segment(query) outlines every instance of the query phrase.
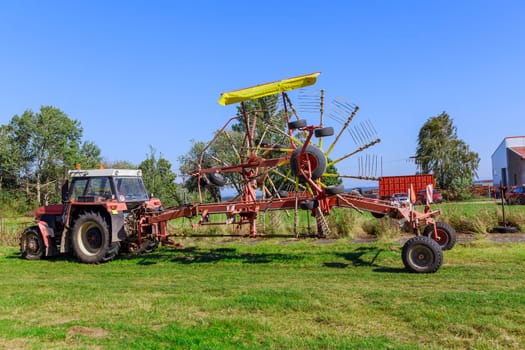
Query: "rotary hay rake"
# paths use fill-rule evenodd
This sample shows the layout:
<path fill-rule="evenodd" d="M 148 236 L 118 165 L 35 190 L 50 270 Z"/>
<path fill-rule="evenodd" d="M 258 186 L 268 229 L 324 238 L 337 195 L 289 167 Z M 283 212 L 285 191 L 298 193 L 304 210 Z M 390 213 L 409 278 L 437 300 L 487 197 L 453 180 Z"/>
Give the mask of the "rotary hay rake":
<path fill-rule="evenodd" d="M 142 227 L 155 227 L 156 239 L 165 244 L 172 244 L 167 233 L 167 221 L 181 218 L 199 218 L 193 226 L 218 225 L 232 225 L 239 230 L 246 224 L 249 228 L 249 237 L 257 237 L 257 219 L 262 213 L 278 210 L 288 210 L 294 213 L 295 231 L 297 231 L 298 209 L 310 211 L 316 222 L 318 237 L 325 237 L 331 234 L 326 218 L 334 207 L 347 208 L 369 213 L 378 218 L 388 216 L 396 220 L 415 236 L 407 241 L 403 247 L 402 256 L 404 264 L 409 271 L 427 273 L 437 271 L 442 264 L 444 250 L 452 248 L 456 239 L 454 230 L 447 224 L 435 221 L 434 217 L 440 213 L 427 206 L 424 213 L 416 211 L 412 205 L 397 205 L 387 201 L 365 197 L 357 193 L 345 193 L 343 185 L 326 184 L 333 178 L 348 178 L 373 179 L 368 173 L 355 176 L 338 174 L 326 170 L 332 166 L 357 154 L 380 142 L 371 123 L 365 121 L 350 129 L 350 124 L 360 108 L 342 99 L 333 100 L 331 112 L 326 116 L 343 125 L 336 134 L 333 128 L 324 126 L 324 90 L 317 94 L 305 92 L 298 96 L 303 105 L 297 109 L 292 103 L 287 92 L 313 85 L 320 73 L 315 73 L 220 94 L 220 105 L 240 103 L 238 114 L 228 120 L 209 143 L 203 147 L 191 175 L 198 185 L 199 202 L 152 212 L 144 211 L 140 220 Z M 234 187 L 239 194 L 231 200 L 208 203 L 204 200 L 207 189 L 216 189 L 225 185 Z M 345 133 L 350 135 L 356 145 L 355 149 L 333 160 L 329 158 L 338 142 Z M 298 109 L 308 111 L 316 110 L 319 114 L 319 124 L 310 124 L 299 116 Z M 373 161 L 367 157 L 364 161 L 360 159 L 360 172 L 370 173 Z M 219 219 L 212 220 L 212 215 Z"/>

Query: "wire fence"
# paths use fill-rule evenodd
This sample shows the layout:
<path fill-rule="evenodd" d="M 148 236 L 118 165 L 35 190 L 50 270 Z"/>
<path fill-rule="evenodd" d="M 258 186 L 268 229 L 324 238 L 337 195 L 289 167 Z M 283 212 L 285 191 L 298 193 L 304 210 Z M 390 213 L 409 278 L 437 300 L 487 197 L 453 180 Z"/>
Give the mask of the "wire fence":
<path fill-rule="evenodd" d="M 19 238 L 24 229 L 31 225 L 34 222 L 29 218 L 8 218 L 0 217 L 0 245 L 7 246 L 17 246 L 19 243 Z"/>

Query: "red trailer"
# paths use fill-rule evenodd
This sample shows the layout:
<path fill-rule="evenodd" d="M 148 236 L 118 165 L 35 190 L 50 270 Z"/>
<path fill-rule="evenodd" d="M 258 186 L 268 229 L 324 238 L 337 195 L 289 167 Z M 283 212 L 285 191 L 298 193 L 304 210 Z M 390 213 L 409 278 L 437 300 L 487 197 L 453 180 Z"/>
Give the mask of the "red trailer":
<path fill-rule="evenodd" d="M 421 175 L 414 175 L 392 176 L 384 176 L 379 179 L 379 197 L 383 199 L 390 199 L 394 194 L 401 193 L 408 194 L 409 190 L 412 186 L 415 194 L 419 193 L 420 191 L 425 190 L 427 185 L 431 184 L 431 185 L 435 186 L 435 182 L 434 178 L 432 174 L 425 174 Z"/>

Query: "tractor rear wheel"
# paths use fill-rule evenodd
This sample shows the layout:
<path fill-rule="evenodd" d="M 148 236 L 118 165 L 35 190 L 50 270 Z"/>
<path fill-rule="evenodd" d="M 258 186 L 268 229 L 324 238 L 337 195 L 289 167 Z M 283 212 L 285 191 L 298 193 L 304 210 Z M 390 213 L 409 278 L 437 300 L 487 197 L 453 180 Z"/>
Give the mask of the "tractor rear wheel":
<path fill-rule="evenodd" d="M 436 226 L 437 236 L 434 236 L 434 228 L 432 224 L 427 225 L 423 231 L 423 235 L 428 237 L 432 239 L 437 242 L 440 246 L 442 250 L 449 250 L 453 248 L 457 240 L 457 236 L 454 228 L 448 224 L 444 222 L 436 222 L 435 224 Z"/>
<path fill-rule="evenodd" d="M 443 252 L 439 244 L 430 238 L 425 236 L 415 236 L 406 242 L 402 249 L 402 259 L 405 266 L 408 271 L 418 273 L 434 273 L 440 268 L 443 262 Z"/>
<path fill-rule="evenodd" d="M 28 260 L 38 260 L 43 258 L 45 254 L 45 248 L 42 236 L 38 227 L 37 226 L 33 226 L 26 229 L 22 234 L 20 240 L 20 245 L 21 253 L 22 257 Z"/>
<path fill-rule="evenodd" d="M 112 255 L 115 256 L 115 247 L 111 245 L 108 225 L 106 221 L 100 214 L 92 212 L 86 212 L 78 217 L 73 227 L 71 235 L 71 241 L 74 252 L 78 259 L 85 263 L 91 263 L 95 264 L 108 261 L 108 257 Z"/>

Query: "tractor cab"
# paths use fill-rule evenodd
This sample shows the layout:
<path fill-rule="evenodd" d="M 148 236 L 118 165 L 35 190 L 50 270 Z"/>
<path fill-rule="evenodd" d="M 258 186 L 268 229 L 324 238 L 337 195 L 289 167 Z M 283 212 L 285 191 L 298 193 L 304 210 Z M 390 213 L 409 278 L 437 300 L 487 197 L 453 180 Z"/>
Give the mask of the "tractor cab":
<path fill-rule="evenodd" d="M 71 179 L 71 185 L 64 188 L 63 193 L 63 201 L 71 203 L 95 203 L 112 202 L 125 203 L 128 210 L 132 209 L 140 204 L 149 200 L 148 194 L 141 176 L 141 170 L 117 169 L 97 169 L 93 170 L 73 170 L 69 172 Z"/>

